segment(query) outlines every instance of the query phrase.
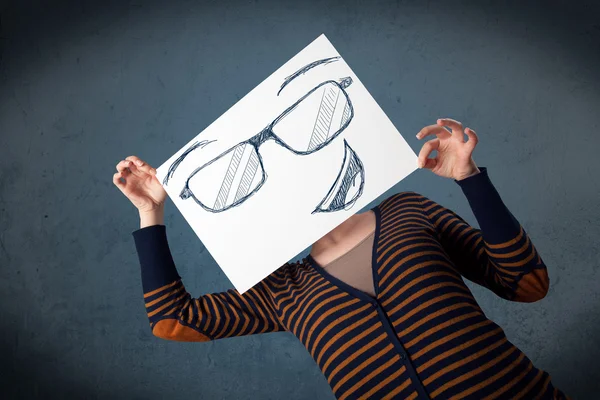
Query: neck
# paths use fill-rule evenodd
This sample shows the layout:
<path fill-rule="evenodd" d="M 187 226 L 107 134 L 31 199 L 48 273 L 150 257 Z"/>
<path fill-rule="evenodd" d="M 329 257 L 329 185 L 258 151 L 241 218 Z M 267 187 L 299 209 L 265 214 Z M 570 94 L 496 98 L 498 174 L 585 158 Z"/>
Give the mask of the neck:
<path fill-rule="evenodd" d="M 355 214 L 343 222 L 313 244 L 311 252 L 318 253 L 323 249 L 330 247 L 333 247 L 343 241 L 343 240 L 347 235 L 359 222 L 365 213 L 361 213 L 359 214 Z"/>

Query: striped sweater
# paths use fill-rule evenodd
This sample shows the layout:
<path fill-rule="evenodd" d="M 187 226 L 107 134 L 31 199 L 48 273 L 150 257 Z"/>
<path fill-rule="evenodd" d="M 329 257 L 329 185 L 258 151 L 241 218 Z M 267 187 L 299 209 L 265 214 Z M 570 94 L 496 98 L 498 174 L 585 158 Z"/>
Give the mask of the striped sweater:
<path fill-rule="evenodd" d="M 464 282 L 464 278 L 483 286 L 504 299 L 520 302 L 534 302 L 544 297 L 548 288 L 548 276 L 545 264 L 524 229 L 506 207 L 490 180 L 485 167 L 480 167 L 481 173 L 457 182 L 465 195 L 481 228 L 475 229 L 455 213 L 426 197 L 414 192 L 403 192 L 390 196 L 374 208 L 376 227 L 372 258 L 372 268 L 376 299 L 327 273 L 310 257 L 284 265 L 242 295 L 235 289 L 193 297 L 186 291 L 171 256 L 164 226 L 160 225 L 144 228 L 133 232 L 141 266 L 145 304 L 152 333 L 159 338 L 180 341 L 204 341 L 269 332 L 287 331 L 296 336 L 314 359 L 338 399 L 561 399 L 567 397 L 553 385 L 548 374 L 534 366 L 527 356 L 508 340 L 502 328 L 487 318 Z"/>

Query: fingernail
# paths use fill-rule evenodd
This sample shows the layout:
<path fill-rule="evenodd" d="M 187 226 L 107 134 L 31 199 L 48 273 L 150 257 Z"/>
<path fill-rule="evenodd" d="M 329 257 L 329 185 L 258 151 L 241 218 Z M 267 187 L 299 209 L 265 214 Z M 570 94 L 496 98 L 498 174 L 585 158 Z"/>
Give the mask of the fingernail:
<path fill-rule="evenodd" d="M 140 160 L 136 161 L 136 163 L 139 167 L 140 166 L 143 164 L 142 161 L 138 161 Z"/>
<path fill-rule="evenodd" d="M 419 138 L 419 134 L 416 134 L 416 138 Z"/>

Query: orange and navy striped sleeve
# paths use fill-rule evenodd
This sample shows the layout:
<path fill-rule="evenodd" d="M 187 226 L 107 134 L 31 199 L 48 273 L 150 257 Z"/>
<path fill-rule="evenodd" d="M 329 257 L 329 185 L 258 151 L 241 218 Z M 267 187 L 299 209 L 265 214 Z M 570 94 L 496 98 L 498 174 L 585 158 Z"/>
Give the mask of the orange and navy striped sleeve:
<path fill-rule="evenodd" d="M 207 294 L 194 298 L 188 293 L 177 271 L 167 241 L 165 225 L 155 225 L 132 232 L 140 262 L 145 305 L 152 333 L 159 338 L 176 341 L 199 342 L 224 338 L 285 330 L 277 314 L 264 280 L 242 294 L 232 288 L 224 292 Z"/>
<path fill-rule="evenodd" d="M 546 266 L 525 230 L 505 205 L 489 178 L 486 167 L 480 167 L 480 173 L 465 179 L 457 181 L 468 201 L 481 229 L 473 228 L 459 215 L 424 196 L 421 204 L 437 232 L 444 249 L 455 266 L 464 277 L 488 288 L 501 297 L 510 300 L 520 302 L 533 302 L 545 297 L 549 286 L 549 280 Z"/>

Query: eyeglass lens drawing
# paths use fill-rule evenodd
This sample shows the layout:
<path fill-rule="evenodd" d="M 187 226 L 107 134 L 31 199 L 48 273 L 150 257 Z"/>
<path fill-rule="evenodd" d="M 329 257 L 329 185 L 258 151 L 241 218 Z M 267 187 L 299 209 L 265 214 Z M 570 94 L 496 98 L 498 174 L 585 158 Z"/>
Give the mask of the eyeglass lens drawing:
<path fill-rule="evenodd" d="M 264 185 L 268 176 L 259 150 L 262 144 L 272 139 L 279 145 L 297 155 L 309 155 L 320 150 L 329 144 L 348 127 L 354 116 L 354 108 L 346 90 L 352 83 L 351 77 L 344 77 L 339 82 L 331 80 L 320 83 L 284 111 L 255 136 L 236 145 L 196 169 L 189 175 L 179 196 L 183 200 L 191 198 L 206 211 L 216 213 L 223 212 L 244 203 Z M 350 208 L 362 194 L 364 183 L 364 167 L 356 153 L 344 139 L 344 158 L 338 176 L 326 195 L 312 213 L 331 212 Z M 212 142 L 202 141 L 193 144 L 171 165 L 163 183 L 165 186 L 177 167 L 189 153 Z M 336 61 L 340 57 L 331 57 L 308 64 L 287 78 L 278 93 L 295 78 L 316 66 Z M 306 116 L 315 115 L 313 119 Z"/>

